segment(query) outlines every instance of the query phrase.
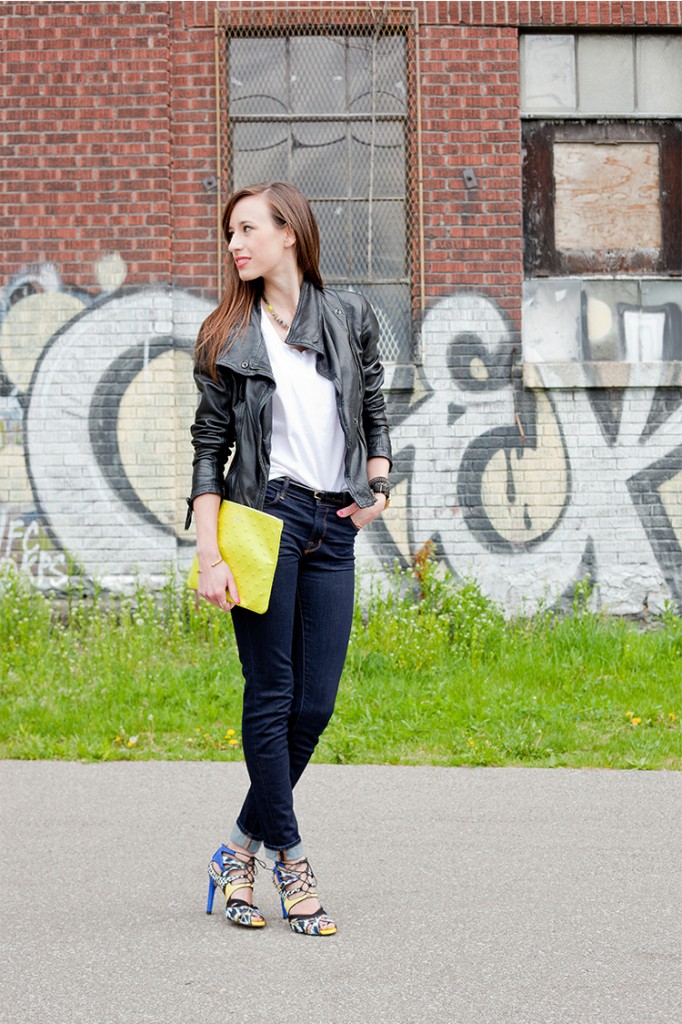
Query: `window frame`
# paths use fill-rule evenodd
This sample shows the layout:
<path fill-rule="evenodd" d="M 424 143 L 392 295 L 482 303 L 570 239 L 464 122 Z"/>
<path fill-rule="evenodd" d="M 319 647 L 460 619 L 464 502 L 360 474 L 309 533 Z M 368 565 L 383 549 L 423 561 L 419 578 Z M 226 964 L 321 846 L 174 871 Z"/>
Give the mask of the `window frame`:
<path fill-rule="evenodd" d="M 606 274 L 651 274 L 676 276 L 682 273 L 682 120 L 601 120 L 533 119 L 522 120 L 524 276 L 528 278 Z M 660 186 L 661 246 L 653 259 L 649 250 L 558 250 L 555 239 L 555 213 L 554 146 L 555 142 L 588 142 L 601 143 L 654 142 L 660 147 Z"/>
<path fill-rule="evenodd" d="M 405 240 L 407 248 L 406 264 L 411 321 L 409 350 L 394 365 L 414 365 L 418 360 L 418 338 L 416 330 L 425 295 L 420 108 L 419 104 L 418 33 L 417 11 L 386 7 L 379 12 L 368 8 L 341 7 L 297 9 L 284 4 L 245 11 L 229 8 L 215 11 L 215 54 L 218 130 L 217 151 L 218 283 L 221 292 L 223 284 L 223 248 L 220 223 L 224 202 L 233 190 L 233 171 L 228 48 L 229 38 L 268 36 L 321 35 L 327 32 L 336 35 L 399 33 L 405 37 L 407 88 L 405 126 Z"/>

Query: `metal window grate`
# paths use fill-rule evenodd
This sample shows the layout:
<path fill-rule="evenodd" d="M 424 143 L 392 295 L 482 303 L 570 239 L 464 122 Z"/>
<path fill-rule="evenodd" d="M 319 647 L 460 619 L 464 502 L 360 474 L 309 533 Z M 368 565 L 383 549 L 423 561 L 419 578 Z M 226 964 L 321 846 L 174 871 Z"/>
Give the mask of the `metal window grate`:
<path fill-rule="evenodd" d="M 387 8 L 297 8 L 280 5 L 268 8 L 217 12 L 216 53 L 219 90 L 219 151 L 220 205 L 231 191 L 253 181 L 291 180 L 308 196 L 318 221 L 322 242 L 321 272 L 327 284 L 362 291 L 373 305 L 381 325 L 382 357 L 389 362 L 409 362 L 413 357 L 412 327 L 420 305 L 421 267 L 415 41 L 415 24 L 412 12 Z"/>

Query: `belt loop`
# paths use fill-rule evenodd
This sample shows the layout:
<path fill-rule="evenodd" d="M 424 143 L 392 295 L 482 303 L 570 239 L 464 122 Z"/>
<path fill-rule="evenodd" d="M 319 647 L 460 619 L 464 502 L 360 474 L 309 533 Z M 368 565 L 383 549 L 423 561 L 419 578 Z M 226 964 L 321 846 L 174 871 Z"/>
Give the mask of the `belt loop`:
<path fill-rule="evenodd" d="M 286 498 L 289 486 L 291 482 L 291 478 L 285 476 L 283 479 L 284 481 L 280 492 L 280 496 L 283 500 Z"/>

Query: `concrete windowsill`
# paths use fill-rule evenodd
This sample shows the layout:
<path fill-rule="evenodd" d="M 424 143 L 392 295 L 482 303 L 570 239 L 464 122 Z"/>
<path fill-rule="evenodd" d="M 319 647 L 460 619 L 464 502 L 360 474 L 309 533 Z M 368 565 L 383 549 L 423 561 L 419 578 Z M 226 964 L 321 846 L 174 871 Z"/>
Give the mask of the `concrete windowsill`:
<path fill-rule="evenodd" d="M 540 363 L 525 362 L 523 366 L 523 381 L 525 386 L 531 388 L 562 389 L 649 387 L 682 387 L 682 362 L 631 363 L 604 361 L 585 362 L 566 362 Z"/>

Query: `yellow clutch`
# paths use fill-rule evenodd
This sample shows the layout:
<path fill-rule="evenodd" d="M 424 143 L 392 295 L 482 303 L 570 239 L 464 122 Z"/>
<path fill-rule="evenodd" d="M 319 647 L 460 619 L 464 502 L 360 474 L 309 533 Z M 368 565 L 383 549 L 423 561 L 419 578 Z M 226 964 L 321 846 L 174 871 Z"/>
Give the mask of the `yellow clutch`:
<path fill-rule="evenodd" d="M 267 612 L 278 556 L 280 539 L 283 526 L 282 520 L 261 511 L 230 501 L 223 501 L 220 506 L 218 518 L 218 545 L 221 556 L 229 566 L 234 576 L 240 598 L 240 606 L 260 614 Z M 187 585 L 196 591 L 199 581 L 199 565 L 196 556 L 189 572 Z"/>

